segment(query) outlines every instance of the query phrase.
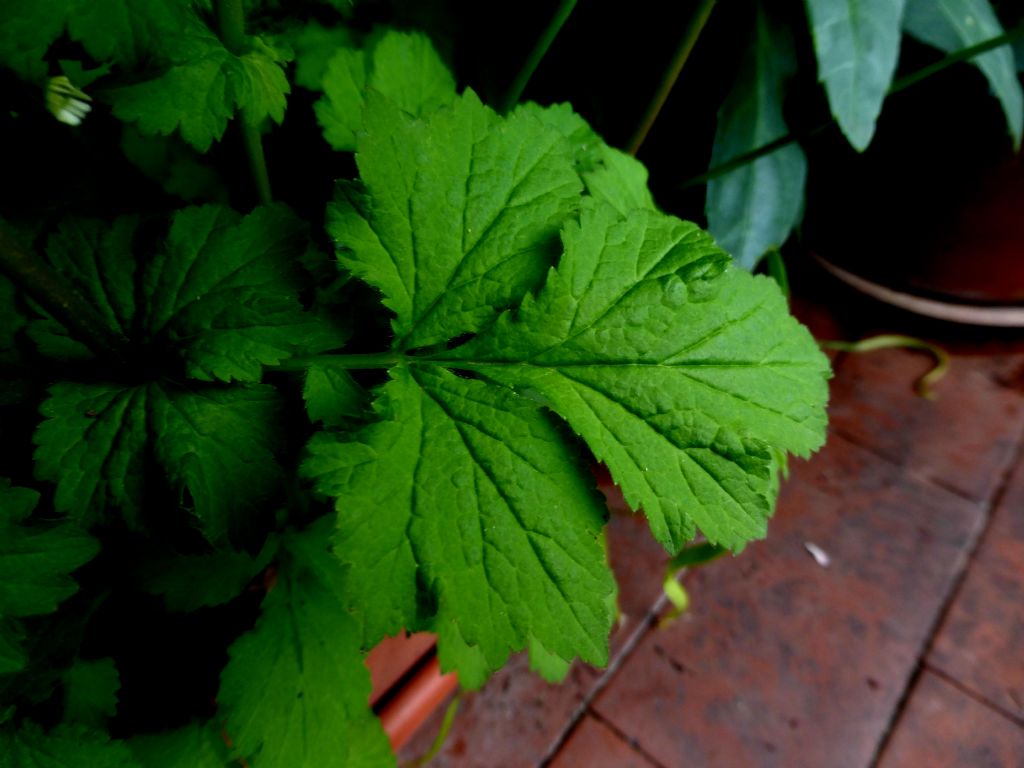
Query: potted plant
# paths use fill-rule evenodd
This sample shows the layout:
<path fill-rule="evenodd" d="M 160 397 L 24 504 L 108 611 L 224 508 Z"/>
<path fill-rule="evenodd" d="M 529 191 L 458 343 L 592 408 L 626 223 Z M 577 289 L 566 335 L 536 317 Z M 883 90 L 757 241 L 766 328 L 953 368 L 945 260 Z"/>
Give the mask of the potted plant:
<path fill-rule="evenodd" d="M 548 677 L 558 678 L 574 657 L 602 665 L 614 616 L 615 587 L 601 543 L 605 512 L 587 464 L 599 459 L 671 554 L 697 534 L 731 550 L 765 534 L 787 453 L 808 456 L 824 439 L 827 362 L 772 280 L 745 272 L 699 228 L 656 209 L 642 164 L 607 145 L 569 105 L 506 104 L 498 113 L 457 80 L 426 34 L 346 20 L 348 4 L 194 3 L 104 4 L 9 2 L 0 15 L 0 59 L 14 95 L 3 120 L 7 174 L 0 260 L 3 446 L 0 473 L 0 752 L 4 764 L 170 766 L 390 765 L 395 758 L 373 710 L 366 653 L 387 637 L 418 631 L 436 633 L 438 666 L 475 688 L 519 649 Z"/>

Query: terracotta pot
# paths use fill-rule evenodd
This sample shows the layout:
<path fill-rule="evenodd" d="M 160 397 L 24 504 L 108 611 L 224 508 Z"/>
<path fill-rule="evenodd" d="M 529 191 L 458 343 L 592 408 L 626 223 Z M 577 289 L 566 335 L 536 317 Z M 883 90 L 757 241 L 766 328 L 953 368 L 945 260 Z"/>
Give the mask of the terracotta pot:
<path fill-rule="evenodd" d="M 809 147 L 808 203 L 803 229 L 805 243 L 831 273 L 850 285 L 881 300 L 921 314 L 968 324 L 1024 326 L 1024 166 L 1012 147 L 1001 108 L 972 67 L 963 65 L 888 99 L 871 146 L 862 155 L 852 151 L 837 130 Z"/>
<path fill-rule="evenodd" d="M 371 703 L 380 718 L 394 750 L 399 750 L 430 715 L 457 688 L 458 680 L 454 673 L 442 674 L 436 656 L 436 637 L 429 633 L 418 633 L 412 635 L 387 638 L 371 651 L 366 661 L 373 683 Z"/>

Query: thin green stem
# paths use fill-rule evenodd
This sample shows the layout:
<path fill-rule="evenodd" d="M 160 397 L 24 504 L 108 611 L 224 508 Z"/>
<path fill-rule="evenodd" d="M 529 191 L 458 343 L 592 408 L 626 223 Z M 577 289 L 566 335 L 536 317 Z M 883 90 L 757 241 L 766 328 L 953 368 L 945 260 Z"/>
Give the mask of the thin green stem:
<path fill-rule="evenodd" d="M 969 60 L 992 50 L 1014 42 L 1024 36 L 1024 23 L 1009 31 L 974 45 L 953 52 L 936 62 L 900 78 L 894 81 L 887 94 L 892 95 L 908 88 L 960 62 Z"/>
<path fill-rule="evenodd" d="M 259 201 L 262 205 L 270 205 L 273 201 L 270 182 L 259 126 L 249 121 L 246 109 L 241 109 L 241 124 L 242 138 Z"/>
<path fill-rule="evenodd" d="M 226 48 L 233 54 L 238 55 L 243 51 L 245 44 L 245 17 L 243 0 L 216 0 L 216 9 L 219 33 L 221 40 Z"/>
<path fill-rule="evenodd" d="M 915 389 L 920 397 L 927 399 L 935 399 L 934 385 L 948 373 L 951 363 L 949 355 L 942 347 L 914 337 L 895 334 L 886 334 L 870 337 L 854 342 L 828 340 L 819 342 L 822 348 L 851 353 L 863 353 L 883 349 L 900 348 L 920 350 L 929 353 L 935 361 L 933 368 L 918 379 L 915 385 Z"/>
<path fill-rule="evenodd" d="M 247 110 L 242 108 L 239 115 L 243 146 L 245 151 L 258 198 L 261 204 L 270 204 L 272 200 L 271 187 L 259 127 L 250 117 Z M 216 0 L 216 8 L 220 38 L 224 45 L 233 55 L 240 56 L 245 52 L 246 44 L 243 0 Z"/>
<path fill-rule="evenodd" d="M 120 333 L 111 327 L 95 308 L 71 285 L 36 254 L 25 248 L 9 233 L 0 228 L 0 271 L 6 274 L 42 307 L 48 313 L 68 330 L 74 338 L 84 344 L 98 356 L 117 363 L 124 363 L 128 340 Z"/>
<path fill-rule="evenodd" d="M 561 0 L 560 4 L 551 20 L 534 46 L 519 72 L 509 88 L 502 103 L 501 111 L 505 113 L 509 111 L 517 104 L 536 70 L 576 6 L 577 0 Z"/>
<path fill-rule="evenodd" d="M 702 0 L 689 24 L 654 96 L 648 106 L 639 125 L 629 143 L 626 151 L 630 156 L 635 156 L 646 139 L 649 132 L 653 126 L 679 77 L 706 24 L 717 0 Z"/>
<path fill-rule="evenodd" d="M 894 81 L 887 93 L 891 95 L 901 92 L 938 73 L 958 63 L 966 61 L 1024 37 L 1024 23 L 1005 33 L 949 54 L 940 60 Z M 795 142 L 810 139 L 826 130 L 836 122 L 832 119 L 803 132 L 793 132 L 718 165 L 704 173 L 686 180 L 679 185 L 680 190 L 704 184 L 711 180 L 757 160 Z"/>
<path fill-rule="evenodd" d="M 271 370 L 288 371 L 303 371 L 313 365 L 321 365 L 353 370 L 386 369 L 409 359 L 400 353 L 392 352 L 357 354 L 328 354 L 298 357 L 283 361 L 274 366 L 270 366 Z"/>

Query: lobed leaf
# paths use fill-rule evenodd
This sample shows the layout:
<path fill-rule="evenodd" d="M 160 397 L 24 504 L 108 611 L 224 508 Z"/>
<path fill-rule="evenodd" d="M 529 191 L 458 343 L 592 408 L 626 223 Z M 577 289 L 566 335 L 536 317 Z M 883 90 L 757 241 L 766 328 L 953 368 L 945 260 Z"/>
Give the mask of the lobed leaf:
<path fill-rule="evenodd" d="M 133 755 L 142 768 L 235 768 L 239 762 L 230 758 L 230 753 L 220 733 L 220 726 L 213 722 L 202 724 L 194 722 L 176 730 L 133 737 L 128 743 Z"/>
<path fill-rule="evenodd" d="M 231 551 L 217 551 L 201 555 L 180 555 L 158 554 L 147 556 L 142 564 L 138 577 L 141 588 L 150 593 L 162 596 L 168 610 L 178 612 L 194 611 L 200 608 L 224 604 L 237 597 L 250 582 L 267 567 L 277 551 L 276 539 L 270 538 L 256 557 L 243 552 Z"/>
<path fill-rule="evenodd" d="M 29 516 L 38 501 L 39 494 L 32 490 L 11 486 L 6 479 L 0 481 L 0 618 L 15 618 L 53 613 L 61 602 L 77 590 L 77 585 L 70 573 L 93 558 L 99 550 L 97 542 L 78 526 L 69 522 L 50 524 L 30 521 Z"/>
<path fill-rule="evenodd" d="M 123 742 L 110 740 L 107 734 L 76 727 L 60 726 L 46 733 L 38 725 L 28 723 L 16 730 L 0 730 L 0 768 L 80 768 L 85 765 L 91 768 L 141 768 Z"/>
<path fill-rule="evenodd" d="M 288 555 L 282 562 L 276 583 L 263 602 L 262 614 L 255 628 L 235 642 L 229 650 L 230 659 L 222 674 L 218 700 L 235 753 L 254 768 L 291 768 L 302 765 L 329 765 L 341 768 L 376 768 L 395 764 L 385 733 L 367 705 L 371 687 L 369 674 L 361 659 L 359 628 L 338 595 L 341 565 L 328 554 L 330 521 L 322 519 L 307 530 L 287 537 L 283 546 Z"/>
<path fill-rule="evenodd" d="M 110 326 L 139 345 L 168 345 L 184 359 L 188 376 L 204 381 L 259 381 L 264 365 L 276 365 L 298 351 L 314 352 L 340 345 L 345 337 L 322 318 L 304 311 L 298 299 L 300 283 L 294 259 L 306 249 L 305 225 L 283 206 L 260 207 L 244 218 L 224 206 L 208 206 L 185 208 L 174 215 L 168 235 L 152 256 L 136 256 L 138 219 L 122 216 L 109 226 L 97 220 L 73 219 L 65 221 L 47 243 L 47 256 L 56 269 L 93 304 Z M 31 323 L 30 334 L 44 353 L 69 359 L 88 358 L 88 350 L 68 338 L 64 329 L 49 317 Z"/>
<path fill-rule="evenodd" d="M 915 38 L 948 53 L 980 43 L 1003 34 L 1004 30 L 988 0 L 908 0 L 903 28 Z M 1013 50 L 1009 44 L 978 56 L 970 60 L 985 76 L 1002 106 L 1014 144 L 1015 151 L 1020 149 L 1024 125 L 1024 95 L 1018 75 Z"/>
<path fill-rule="evenodd" d="M 610 205 L 624 216 L 636 209 L 657 210 L 648 185 L 648 172 L 643 164 L 627 154 L 607 145 L 582 117 L 573 111 L 569 103 L 542 107 L 531 102 L 517 106 L 516 112 L 528 113 L 559 132 L 566 138 L 575 167 L 589 195 Z"/>
<path fill-rule="evenodd" d="M 205 29 L 193 38 L 186 55 L 177 55 L 163 73 L 151 79 L 114 89 L 107 93 L 115 115 L 124 121 L 136 123 L 141 133 L 168 135 L 179 130 L 183 139 L 201 152 L 208 151 L 213 142 L 221 140 L 229 120 L 238 112 L 248 124 L 258 125 L 267 119 L 282 123 L 290 86 L 282 68 L 283 59 L 279 53 L 257 39 L 250 50 L 238 56 L 228 51 L 213 33 Z"/>
<path fill-rule="evenodd" d="M 773 282 L 729 269 L 728 256 L 694 225 L 652 212 L 637 212 L 624 221 L 609 206 L 585 202 L 580 223 L 566 225 L 564 257 L 536 299 L 527 298 L 517 312 L 507 312 L 490 328 L 437 361 L 464 368 L 539 399 L 568 421 L 610 469 L 632 506 L 645 510 L 655 536 L 673 553 L 694 536 L 696 526 L 712 541 L 734 548 L 762 535 L 774 501 L 773 447 L 806 456 L 823 442 L 828 363 L 808 333 L 789 315 L 785 300 Z"/>
<path fill-rule="evenodd" d="M 90 524 L 117 509 L 131 528 L 144 529 L 148 522 L 143 515 L 143 464 L 151 450 L 185 506 L 190 507 L 209 541 L 241 543 L 259 530 L 265 503 L 278 491 L 282 470 L 273 458 L 281 403 L 277 391 L 267 385 L 190 390 L 159 384 L 130 387 L 117 385 L 64 383 L 55 385 L 40 410 L 46 418 L 36 431 L 36 475 L 57 485 L 56 508 Z"/>
<path fill-rule="evenodd" d="M 540 282 L 554 255 L 552 248 L 559 225 L 577 204 L 581 187 L 561 135 L 526 112 L 501 119 L 469 92 L 450 107 L 436 111 L 426 120 L 414 120 L 383 99 L 372 99 L 365 113 L 368 132 L 360 142 L 357 161 L 368 195 L 365 209 L 343 188 L 328 212 L 328 230 L 340 247 L 341 264 L 383 292 L 385 305 L 394 310 L 395 349 L 406 349 L 444 342 L 462 333 L 476 331 L 494 318 L 496 307 L 510 306 Z"/>
<path fill-rule="evenodd" d="M 395 368 L 380 398 L 384 420 L 359 433 L 353 443 L 327 437 L 314 441 L 304 472 L 316 478 L 318 491 L 340 498 L 335 554 L 347 565 L 346 584 L 367 645 L 418 622 L 417 582 L 421 582 L 437 600 L 437 612 L 428 625 L 439 634 L 439 653 L 443 667 L 459 669 L 462 684 L 475 688 L 486 680 L 471 673 L 478 653 L 489 672 L 502 666 L 510 651 L 527 648 L 532 637 L 565 661 L 577 655 L 595 664 L 605 664 L 612 617 L 608 599 L 614 587 L 599 539 L 604 520 L 602 508 L 575 455 L 536 404 L 480 382 L 460 378 L 438 368 Z"/>
<path fill-rule="evenodd" d="M 370 91 L 384 97 L 398 109 L 411 116 L 422 116 L 452 101 L 455 96 L 455 81 L 426 34 L 386 30 L 381 34 L 372 36 L 365 48 L 343 47 L 331 55 L 319 84 L 325 95 L 315 104 L 316 114 L 327 141 L 337 151 L 353 151 L 357 146 L 356 136 L 364 126 L 364 111 Z"/>
<path fill-rule="evenodd" d="M 113 659 L 85 660 L 79 658 L 63 673 L 64 691 L 64 721 L 101 730 L 105 727 L 107 720 L 116 714 L 120 678 Z"/>
<path fill-rule="evenodd" d="M 361 418 L 368 411 L 366 393 L 344 368 L 327 364 L 312 364 L 307 370 L 303 390 L 303 396 L 310 422 L 322 421 L 326 426 L 341 427 Z"/>

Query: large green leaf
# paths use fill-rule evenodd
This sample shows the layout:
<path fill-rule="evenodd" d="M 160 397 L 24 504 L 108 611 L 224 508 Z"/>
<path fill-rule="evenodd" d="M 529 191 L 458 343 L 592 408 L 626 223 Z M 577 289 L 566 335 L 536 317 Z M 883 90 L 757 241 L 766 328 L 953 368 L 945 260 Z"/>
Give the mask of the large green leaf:
<path fill-rule="evenodd" d="M 902 16 L 905 0 L 806 0 L 818 64 L 818 79 L 824 83 L 832 113 L 854 148 L 862 152 L 871 141 L 884 98 L 890 86 L 899 56 Z"/>
<path fill-rule="evenodd" d="M 828 364 L 807 332 L 792 319 L 775 284 L 732 268 L 730 258 L 694 225 L 657 213 L 641 189 L 606 201 L 598 189 L 581 198 L 578 177 L 599 169 L 599 157 L 587 152 L 586 125 L 557 110 L 522 109 L 502 120 L 469 95 L 416 122 L 379 103 L 367 110 L 375 130 L 360 142 L 358 156 L 366 191 L 346 185 L 329 222 L 344 264 L 383 292 L 383 300 L 396 311 L 393 368 L 375 403 L 378 421 L 351 438 L 326 435 L 314 439 L 304 469 L 321 492 L 338 499 L 337 555 L 349 567 L 344 578 L 367 645 L 404 627 L 436 630 L 443 665 L 457 668 L 464 684 L 477 685 L 515 649 L 531 647 L 537 665 L 552 675 L 574 657 L 603 659 L 612 588 L 598 539 L 601 523 L 589 476 L 577 465 L 571 440 L 548 420 L 553 409 L 607 462 L 632 503 L 646 510 L 657 538 L 675 552 L 700 529 L 712 540 L 736 548 L 762 535 L 777 492 L 777 463 L 785 450 L 805 455 L 822 443 Z M 565 252 L 556 270 L 549 267 L 548 232 L 561 216 Z M 506 278 L 498 268 L 527 254 L 537 280 Z"/>
<path fill-rule="evenodd" d="M 281 471 L 274 458 L 281 401 L 275 389 L 267 386 L 185 389 L 166 384 L 152 384 L 134 387 L 106 384 L 61 383 L 53 386 L 41 410 L 46 419 L 35 433 L 37 477 L 57 484 L 56 508 L 89 523 L 117 509 L 132 528 L 146 528 L 143 467 L 150 450 L 167 474 L 183 505 L 189 506 L 210 541 L 244 541 L 265 516 L 265 505 L 278 489 Z"/>
<path fill-rule="evenodd" d="M 110 740 L 106 734 L 81 728 L 64 726 L 45 732 L 38 725 L 26 724 L 16 730 L 0 730 L 0 768 L 114 768 L 141 768 L 123 742 Z"/>
<path fill-rule="evenodd" d="M 144 768 L 238 768 L 239 763 L 232 759 L 220 731 L 220 725 L 213 722 L 203 724 L 193 723 L 178 729 L 161 733 L 136 736 L 130 740 L 129 745 L 138 763 Z"/>
<path fill-rule="evenodd" d="M 206 30 L 190 2 L 179 0 L 7 0 L 0 7 L 0 62 L 27 78 L 41 79 L 48 73 L 44 57 L 50 47 L 66 30 L 69 38 L 80 44 L 92 58 L 99 61 L 112 60 L 124 66 L 132 67 L 153 56 L 162 56 L 177 51 L 179 55 L 186 55 L 197 36 Z"/>
<path fill-rule="evenodd" d="M 312 365 L 308 368 L 303 390 L 303 397 L 310 420 L 314 422 L 321 421 L 328 426 L 340 427 L 359 419 L 368 409 L 368 399 L 366 393 L 344 368 L 326 363 Z"/>
<path fill-rule="evenodd" d="M 980 43 L 1003 34 L 1004 30 L 988 0 L 908 0 L 904 25 L 908 33 L 921 41 L 948 53 Z M 1012 47 L 1008 44 L 973 58 L 971 62 L 983 72 L 1003 108 L 1015 149 L 1020 148 L 1024 126 L 1024 95 L 1018 75 Z"/>
<path fill-rule="evenodd" d="M 201 555 L 174 555 L 156 552 L 147 556 L 141 566 L 138 578 L 141 587 L 148 592 L 161 595 L 170 611 L 192 611 L 202 607 L 220 605 L 237 597 L 249 582 L 265 569 L 277 550 L 276 539 L 269 539 L 257 557 L 238 551 L 217 551 Z"/>
<path fill-rule="evenodd" d="M 33 616 L 54 612 L 59 603 L 77 590 L 77 585 L 70 573 L 94 557 L 98 551 L 98 543 L 78 526 L 69 522 L 47 524 L 30 521 L 29 516 L 39 498 L 38 492 L 13 486 L 4 478 L 0 483 L 0 618 Z"/>
<path fill-rule="evenodd" d="M 6 478 L 0 478 L 0 675 L 16 672 L 25 667 L 28 659 L 22 644 L 26 630 L 18 618 L 55 612 L 59 603 L 76 591 L 78 587 L 70 573 L 93 557 L 98 551 L 98 543 L 73 523 L 46 524 L 31 521 L 29 517 L 38 502 L 39 493 L 26 488 L 12 487 Z"/>
<path fill-rule="evenodd" d="M 255 39 L 249 51 L 236 55 L 229 51 L 211 31 L 193 37 L 190 47 L 177 52 L 168 68 L 157 77 L 109 91 L 105 97 L 111 101 L 114 114 L 122 120 L 136 123 L 141 133 L 167 135 L 179 130 L 183 139 L 201 152 L 206 152 L 214 141 L 220 140 L 230 119 L 239 112 L 247 123 L 257 126 L 268 118 L 279 124 L 283 121 L 290 86 L 282 68 L 285 62 L 280 52 Z"/>
<path fill-rule="evenodd" d="M 361 659 L 359 627 L 342 600 L 341 565 L 329 553 L 330 520 L 322 519 L 305 531 L 286 538 L 277 581 L 263 601 L 262 614 L 255 628 L 235 642 L 229 650 L 230 660 L 222 675 L 218 701 L 228 735 L 237 755 L 253 768 L 289 768 L 319 765 L 341 768 L 379 768 L 395 764 L 388 742 L 368 704 L 371 687 L 369 674 Z"/>
<path fill-rule="evenodd" d="M 711 541 L 735 548 L 762 535 L 775 498 L 773 447 L 805 456 L 821 445 L 824 438 L 827 364 L 808 332 L 789 315 L 785 300 L 771 279 L 753 277 L 729 267 L 728 259 L 698 227 L 651 211 L 622 220 L 607 206 L 585 203 L 580 224 L 566 226 L 564 257 L 536 299 L 528 298 L 518 312 L 511 312 L 467 344 L 445 355 L 447 362 L 536 397 L 562 416 L 608 466 L 632 505 L 647 512 L 655 536 L 673 552 L 683 547 L 698 527 Z"/>
<path fill-rule="evenodd" d="M 0 275 L 0 365 L 9 365 L 17 363 L 20 357 L 16 347 L 16 336 L 18 332 L 25 324 L 25 319 L 15 306 L 15 297 L 16 293 L 13 285 L 5 278 Z"/>
<path fill-rule="evenodd" d="M 117 693 L 120 687 L 120 678 L 113 659 L 106 658 L 93 661 L 78 659 L 63 673 L 64 691 L 64 721 L 98 729 L 104 728 L 108 719 L 115 715 L 117 706 Z"/>
<path fill-rule="evenodd" d="M 305 471 L 316 477 L 318 490 L 340 498 L 336 555 L 350 567 L 346 582 L 363 620 L 367 644 L 417 621 L 416 580 L 430 586 L 439 607 L 431 626 L 438 634 L 441 659 L 446 668 L 457 667 L 464 685 L 479 686 L 463 662 L 462 645 L 474 646 L 492 671 L 503 664 L 510 650 L 526 648 L 532 635 L 563 660 L 578 655 L 597 665 L 607 662 L 606 640 L 613 617 L 608 598 L 614 588 L 598 539 L 603 520 L 602 508 L 575 455 L 536 404 L 480 382 L 459 378 L 444 370 L 420 367 L 395 369 L 378 405 L 385 420 L 364 430 L 353 443 L 327 437 L 313 443 Z"/>
<path fill-rule="evenodd" d="M 363 128 L 363 116 L 368 92 L 372 91 L 381 95 L 407 114 L 417 117 L 451 102 L 455 95 L 454 79 L 427 36 L 421 33 L 389 30 L 370 38 L 365 48 L 343 47 L 330 58 L 321 80 L 324 95 L 315 106 L 317 117 L 324 131 L 324 136 L 334 149 L 348 151 L 355 150 L 357 133 Z"/>
<path fill-rule="evenodd" d="M 22 644 L 25 637 L 25 631 L 23 625 L 17 620 L 0 618 L 0 675 L 5 675 L 20 671 L 27 665 L 28 659 Z"/>
<path fill-rule="evenodd" d="M 752 269 L 769 248 L 782 246 L 798 222 L 802 207 L 807 168 L 806 157 L 798 144 L 790 144 L 708 182 L 705 210 L 710 234 L 744 267 Z M 771 21 L 759 5 L 753 43 L 748 49 L 737 83 L 721 107 L 710 165 L 716 167 L 750 151 L 762 147 L 788 133 L 782 110 L 786 84 L 797 68 L 790 34 L 786 28 Z"/>
<path fill-rule="evenodd" d="M 614 207 L 623 217 L 636 209 L 657 209 L 648 186 L 648 172 L 642 163 L 625 153 L 607 145 L 582 117 L 573 111 L 570 105 L 564 103 L 542 108 L 533 102 L 517 106 L 516 111 L 533 115 L 549 126 L 559 131 L 568 141 L 573 161 L 588 194 Z"/>
<path fill-rule="evenodd" d="M 411 348 L 442 342 L 464 332 L 475 331 L 494 318 L 495 308 L 509 305 L 540 283 L 554 256 L 552 251 L 558 227 L 578 201 L 581 185 L 570 161 L 566 139 L 528 113 L 517 113 L 503 121 L 469 92 L 452 106 L 433 113 L 429 120 L 412 120 L 388 102 L 373 99 L 365 114 L 368 132 L 360 142 L 357 160 L 369 196 L 364 207 L 350 195 L 338 197 L 329 212 L 328 230 L 339 245 L 342 264 L 383 291 L 385 305 L 394 310 L 395 348 Z"/>
<path fill-rule="evenodd" d="M 259 381 L 264 365 L 274 365 L 298 351 L 316 351 L 339 344 L 341 338 L 319 318 L 305 312 L 298 300 L 300 285 L 295 261 L 307 246 L 304 225 L 283 206 L 261 207 L 243 218 L 226 207 L 212 205 L 184 209 L 174 215 L 168 235 L 154 254 L 136 255 L 137 218 L 121 217 L 109 226 L 97 220 L 72 219 L 65 221 L 47 243 L 47 256 L 56 269 L 87 297 L 111 327 L 140 345 L 168 345 L 184 359 L 188 375 L 201 380 Z M 63 356 L 88 356 L 83 346 L 69 344 L 60 327 L 49 320 L 35 322 L 30 332 L 46 352 Z"/>
<path fill-rule="evenodd" d="M 283 36 L 294 52 L 296 63 L 294 82 L 298 85 L 309 90 L 322 91 L 324 78 L 330 61 L 341 49 L 353 48 L 353 34 L 347 27 L 325 27 L 314 21 L 310 21 L 303 25 L 288 30 Z"/>

